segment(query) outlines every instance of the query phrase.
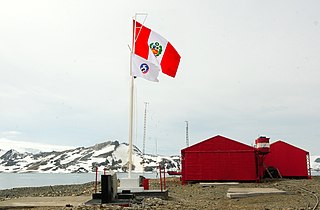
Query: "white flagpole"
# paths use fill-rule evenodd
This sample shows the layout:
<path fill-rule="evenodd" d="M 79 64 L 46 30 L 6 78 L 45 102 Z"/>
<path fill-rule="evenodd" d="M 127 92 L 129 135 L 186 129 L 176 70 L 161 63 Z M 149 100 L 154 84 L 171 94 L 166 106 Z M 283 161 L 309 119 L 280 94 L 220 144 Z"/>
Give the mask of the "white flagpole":
<path fill-rule="evenodd" d="M 134 26 L 132 45 L 132 51 L 130 57 L 130 98 L 129 117 L 129 135 L 128 142 L 129 146 L 128 151 L 128 178 L 131 179 L 132 163 L 132 146 L 133 128 L 133 106 L 134 100 L 133 102 L 134 92 L 134 78 L 132 74 L 132 53 L 134 53 L 135 43 L 135 39 L 136 23 Z M 134 18 L 136 19 L 136 14 Z"/>
<path fill-rule="evenodd" d="M 129 158 L 128 162 L 129 166 L 128 178 L 130 179 L 131 178 L 132 164 L 132 145 L 133 127 L 133 104 L 134 86 L 134 79 L 132 75 L 131 74 L 130 83 L 130 102 L 129 119 L 129 155 L 128 153 Z"/>
<path fill-rule="evenodd" d="M 128 156 L 128 178 L 131 179 L 132 163 L 132 156 L 133 148 L 132 141 L 133 135 L 134 109 L 134 78 L 132 74 L 132 53 L 136 52 L 135 51 L 136 34 L 136 22 L 135 23 L 134 28 L 133 34 L 132 45 L 132 49 L 130 57 L 130 99 L 129 118 L 129 137 L 128 141 L 129 147 Z M 144 15 L 145 17 L 143 23 L 144 23 L 147 17 L 147 14 L 145 13 L 136 13 L 134 17 L 134 20 L 136 21 L 137 17 L 137 15 Z"/>

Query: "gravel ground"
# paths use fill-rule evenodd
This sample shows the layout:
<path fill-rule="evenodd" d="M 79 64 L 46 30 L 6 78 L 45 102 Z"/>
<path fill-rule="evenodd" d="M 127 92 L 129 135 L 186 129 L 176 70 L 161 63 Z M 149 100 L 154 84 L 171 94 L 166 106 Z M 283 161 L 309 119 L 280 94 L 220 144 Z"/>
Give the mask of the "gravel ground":
<path fill-rule="evenodd" d="M 280 179 L 282 180 L 266 180 L 262 183 L 244 183 L 234 186 L 222 185 L 210 187 L 203 187 L 199 184 L 191 184 L 182 186 L 178 178 L 167 178 L 167 188 L 169 191 L 169 200 L 163 200 L 156 198 L 147 198 L 137 201 L 130 207 L 123 207 L 106 205 L 90 206 L 67 207 L 61 208 L 62 207 L 32 208 L 33 209 L 261 209 L 265 210 L 270 209 L 296 209 L 300 210 L 305 209 L 313 209 L 317 201 L 316 196 L 320 197 L 320 177 L 314 177 L 308 180 Z M 92 195 L 94 183 L 87 183 L 79 185 L 70 185 L 52 186 L 29 188 L 17 188 L 0 191 L 0 200 L 12 199 L 20 197 L 59 196 L 69 196 Z M 254 197 L 235 199 L 231 199 L 226 197 L 227 190 L 231 187 L 256 188 L 270 187 L 286 191 L 286 194 L 270 195 L 262 195 Z M 159 189 L 159 180 L 150 180 L 150 189 Z"/>
<path fill-rule="evenodd" d="M 47 197 L 68 196 L 69 196 L 91 195 L 93 191 L 94 182 L 90 182 L 90 183 L 81 184 L 77 185 L 58 185 L 52 186 L 34 187 L 30 187 L 16 188 L 4 190 L 0 190 L 0 201 L 22 197 Z"/>

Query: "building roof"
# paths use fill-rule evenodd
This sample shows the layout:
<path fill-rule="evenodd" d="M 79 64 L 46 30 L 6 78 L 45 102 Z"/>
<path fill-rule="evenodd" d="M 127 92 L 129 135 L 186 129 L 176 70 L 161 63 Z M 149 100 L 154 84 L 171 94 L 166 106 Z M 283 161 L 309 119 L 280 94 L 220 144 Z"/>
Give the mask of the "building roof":
<path fill-rule="evenodd" d="M 241 150 L 250 151 L 254 151 L 253 147 L 234 140 L 218 135 L 208 139 L 191 146 L 181 150 L 181 152 L 198 151 L 228 151 L 237 150 L 237 151 Z"/>
<path fill-rule="evenodd" d="M 302 149 L 288 143 L 281 140 L 279 140 L 270 144 L 270 147 L 283 147 L 281 146 L 292 148 L 292 149 L 304 151 L 306 153 L 310 153 L 307 151 Z"/>

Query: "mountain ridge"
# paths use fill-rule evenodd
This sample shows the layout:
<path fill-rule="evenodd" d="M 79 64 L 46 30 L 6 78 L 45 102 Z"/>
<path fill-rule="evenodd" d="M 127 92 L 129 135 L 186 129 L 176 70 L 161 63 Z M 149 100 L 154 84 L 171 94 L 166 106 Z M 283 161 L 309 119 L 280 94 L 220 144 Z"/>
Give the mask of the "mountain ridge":
<path fill-rule="evenodd" d="M 109 140 L 87 147 L 67 148 L 66 150 L 54 151 L 49 151 L 46 144 L 45 151 L 33 153 L 21 147 L 17 147 L 20 151 L 13 149 L 5 150 L 0 148 L 0 173 L 26 173 L 30 172 L 47 173 L 85 173 L 95 171 L 97 166 L 100 171 L 105 168 L 120 172 L 127 171 L 128 169 L 128 144 Z M 155 171 L 159 164 L 166 167 L 167 170 L 180 170 L 180 156 L 166 156 L 150 154 L 145 154 L 143 159 L 143 154 L 139 148 L 133 145 L 133 171 L 139 172 L 146 171 Z M 312 171 L 319 172 L 320 170 L 320 155 L 310 156 L 310 164 Z M 40 148 L 36 148 L 32 151 L 37 151 L 41 150 L 41 144 Z M 53 145 L 53 148 L 65 148 L 63 147 Z M 15 148 L 14 143 L 11 147 Z M 27 146 L 30 147 L 31 143 Z"/>
<path fill-rule="evenodd" d="M 19 152 L 13 149 L 11 149 L 5 152 L 3 150 L 0 159 L 0 172 L 25 173 L 29 172 L 50 173 L 73 173 L 94 171 L 98 166 L 99 170 L 106 168 L 121 172 L 128 170 L 128 143 L 120 143 L 117 141 L 106 141 L 87 147 L 80 147 L 59 151 L 49 151 L 36 153 L 24 152 Z M 133 146 L 133 171 L 142 172 L 144 168 L 147 171 L 155 171 L 159 164 L 165 165 L 167 169 L 174 170 L 178 170 L 180 167 L 180 156 L 170 156 L 172 157 L 157 155 L 145 154 L 144 159 L 141 151 L 135 146 Z"/>

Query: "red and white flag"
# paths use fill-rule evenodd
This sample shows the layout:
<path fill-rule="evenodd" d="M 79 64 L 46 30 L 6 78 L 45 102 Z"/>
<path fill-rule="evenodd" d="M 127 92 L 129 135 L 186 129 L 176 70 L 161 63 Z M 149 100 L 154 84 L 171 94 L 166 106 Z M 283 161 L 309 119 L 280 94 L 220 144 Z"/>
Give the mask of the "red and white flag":
<path fill-rule="evenodd" d="M 160 68 L 163 73 L 168 75 L 172 77 L 175 77 L 179 64 L 180 60 L 180 56 L 174 47 L 167 40 L 157 33 L 144 26 L 138 22 L 134 20 L 133 22 L 135 30 L 135 39 L 134 37 L 135 42 L 134 53 L 144 59 L 150 61 L 148 62 L 154 63 L 154 58 L 156 58 L 157 62 L 155 65 L 159 65 Z"/>

